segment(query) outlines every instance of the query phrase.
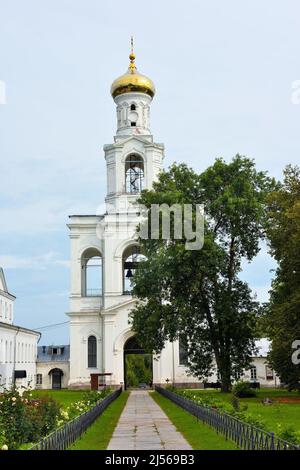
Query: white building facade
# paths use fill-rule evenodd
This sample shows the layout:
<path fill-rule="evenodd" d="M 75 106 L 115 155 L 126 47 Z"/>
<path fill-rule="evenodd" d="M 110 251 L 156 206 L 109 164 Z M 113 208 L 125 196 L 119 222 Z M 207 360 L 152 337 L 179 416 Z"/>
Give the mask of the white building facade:
<path fill-rule="evenodd" d="M 37 343 L 40 336 L 39 333 L 13 324 L 14 318 L 14 306 L 15 296 L 9 293 L 3 271 L 0 267 L 0 392 L 6 389 L 10 389 L 14 384 L 18 387 L 22 386 L 34 388 L 36 376 Z"/>
<path fill-rule="evenodd" d="M 68 388 L 70 363 L 69 362 L 69 355 L 70 345 L 52 345 L 50 346 L 38 346 L 37 362 L 36 367 L 36 389 L 61 389 Z"/>
<path fill-rule="evenodd" d="M 138 73 L 135 64 L 135 56 L 131 52 L 129 70 L 112 84 L 111 91 L 116 106 L 117 128 L 113 143 L 104 146 L 107 174 L 106 214 L 102 215 L 71 215 L 68 226 L 70 231 L 71 249 L 71 287 L 69 316 L 70 320 L 70 388 L 90 388 L 91 374 L 104 374 L 108 384 L 117 386 L 125 384 L 124 358 L 134 334 L 129 325 L 129 315 L 136 301 L 130 294 L 130 281 L 139 260 L 139 250 L 135 237 L 136 229 L 139 219 L 139 208 L 134 204 L 142 189 L 150 189 L 157 178 L 162 167 L 164 156 L 164 145 L 155 142 L 150 130 L 150 108 L 155 89 L 151 80 Z M 175 383 L 184 386 L 200 386 L 200 382 L 188 374 L 180 353 L 178 342 L 167 343 L 159 358 L 153 358 L 153 384 Z"/>

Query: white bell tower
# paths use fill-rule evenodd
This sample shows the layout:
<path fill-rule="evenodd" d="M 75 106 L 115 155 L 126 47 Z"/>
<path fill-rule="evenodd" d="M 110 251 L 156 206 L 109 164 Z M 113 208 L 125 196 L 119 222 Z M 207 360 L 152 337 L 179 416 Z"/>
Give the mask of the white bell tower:
<path fill-rule="evenodd" d="M 133 335 L 129 323 L 129 315 L 137 300 L 131 297 L 131 284 L 130 280 L 139 252 L 136 237 L 136 229 L 139 222 L 139 208 L 135 203 L 143 189 L 150 189 L 161 171 L 164 154 L 164 144 L 155 143 L 150 128 L 150 107 L 156 90 L 152 80 L 138 72 L 135 63 L 135 55 L 132 50 L 129 57 L 130 61 L 127 72 L 115 80 L 110 88 L 116 107 L 117 127 L 113 143 L 104 146 L 107 174 L 106 212 L 101 215 L 71 215 L 69 221 L 71 248 L 71 285 L 69 317 L 70 321 L 70 374 L 69 387 L 74 388 L 90 387 L 91 374 L 106 374 L 112 386 L 119 386 L 125 381 L 124 364 L 124 344 Z M 159 382 L 160 363 L 156 361 L 153 365 L 154 381 Z"/>
<path fill-rule="evenodd" d="M 106 200 L 108 212 L 137 211 L 132 205 L 136 200 L 142 189 L 150 189 L 161 168 L 164 155 L 164 148 L 163 144 L 154 143 L 150 128 L 150 106 L 155 93 L 155 87 L 151 79 L 139 73 L 135 64 L 135 55 L 132 48 L 129 56 L 130 62 L 127 72 L 115 80 L 111 87 L 111 93 L 116 105 L 117 123 L 117 129 L 113 144 L 105 145 L 104 149 L 107 168 L 107 193 Z"/>

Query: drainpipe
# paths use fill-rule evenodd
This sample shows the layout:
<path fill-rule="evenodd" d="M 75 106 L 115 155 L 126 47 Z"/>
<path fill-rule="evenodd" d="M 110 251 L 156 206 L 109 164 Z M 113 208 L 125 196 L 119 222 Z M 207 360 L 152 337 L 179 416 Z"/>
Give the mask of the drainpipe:
<path fill-rule="evenodd" d="M 102 339 L 102 349 L 101 347 L 102 353 L 102 365 L 101 370 L 102 368 L 102 373 L 105 373 L 105 356 L 105 343 L 104 345 L 105 340 L 104 323 L 104 318 L 102 313 L 101 315 L 101 319 Z"/>
<path fill-rule="evenodd" d="M 14 336 L 14 348 L 13 363 L 12 378 L 13 388 L 15 388 L 16 382 L 15 376 L 16 362 L 16 340 L 18 333 L 19 335 L 20 327 L 17 327 L 17 331 L 15 335 Z"/>
<path fill-rule="evenodd" d="M 172 379 L 173 387 L 175 387 L 175 363 L 174 346 L 174 342 L 172 342 Z"/>
<path fill-rule="evenodd" d="M 105 294 L 104 296 L 105 290 L 105 272 L 106 274 L 105 267 L 105 259 L 106 258 L 102 257 L 102 306 L 100 306 L 101 324 L 101 330 L 102 328 L 101 334 L 102 340 L 101 344 L 102 344 L 101 350 L 102 354 L 101 363 L 102 367 L 101 368 L 103 375 L 105 372 L 105 361 L 104 363 L 105 357 L 105 341 L 104 322 L 104 318 L 103 313 L 105 305 L 104 306 L 105 300 Z"/>
<path fill-rule="evenodd" d="M 12 373 L 13 377 L 13 388 L 15 388 L 16 382 L 15 376 L 16 362 L 17 362 L 16 357 L 16 348 L 17 343 L 16 339 L 18 334 L 19 334 L 21 327 L 17 327 L 17 331 L 14 337 L 14 346 L 13 363 L 13 369 Z M 43 333 L 38 332 L 39 336 L 37 343 L 40 341 L 42 334 Z M 36 359 L 35 357 L 35 363 L 36 361 L 37 357 Z"/>

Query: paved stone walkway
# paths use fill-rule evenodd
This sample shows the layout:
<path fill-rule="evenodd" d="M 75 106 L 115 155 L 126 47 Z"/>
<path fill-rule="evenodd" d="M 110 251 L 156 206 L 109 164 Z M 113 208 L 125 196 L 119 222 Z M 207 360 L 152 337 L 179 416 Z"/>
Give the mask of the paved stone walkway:
<path fill-rule="evenodd" d="M 150 396 L 147 391 L 132 391 L 129 396 L 127 403 L 120 417 L 119 421 L 108 446 L 107 450 L 161 450 L 165 449 L 170 450 L 191 450 L 192 448 L 181 434 L 176 429 L 162 410 Z"/>

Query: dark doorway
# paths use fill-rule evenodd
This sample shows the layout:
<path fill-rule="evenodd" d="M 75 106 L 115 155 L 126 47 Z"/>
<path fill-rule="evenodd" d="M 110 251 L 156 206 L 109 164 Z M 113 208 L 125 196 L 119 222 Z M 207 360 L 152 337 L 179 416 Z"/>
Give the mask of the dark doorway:
<path fill-rule="evenodd" d="M 131 388 L 140 389 L 148 389 L 152 387 L 153 379 L 153 361 L 152 354 L 148 353 L 142 348 L 138 342 L 137 338 L 134 336 L 127 340 L 124 346 L 124 383 L 125 389 Z"/>
<path fill-rule="evenodd" d="M 55 368 L 50 371 L 49 374 L 51 374 L 52 378 L 52 389 L 61 389 L 61 380 L 63 373 L 61 369 Z"/>

